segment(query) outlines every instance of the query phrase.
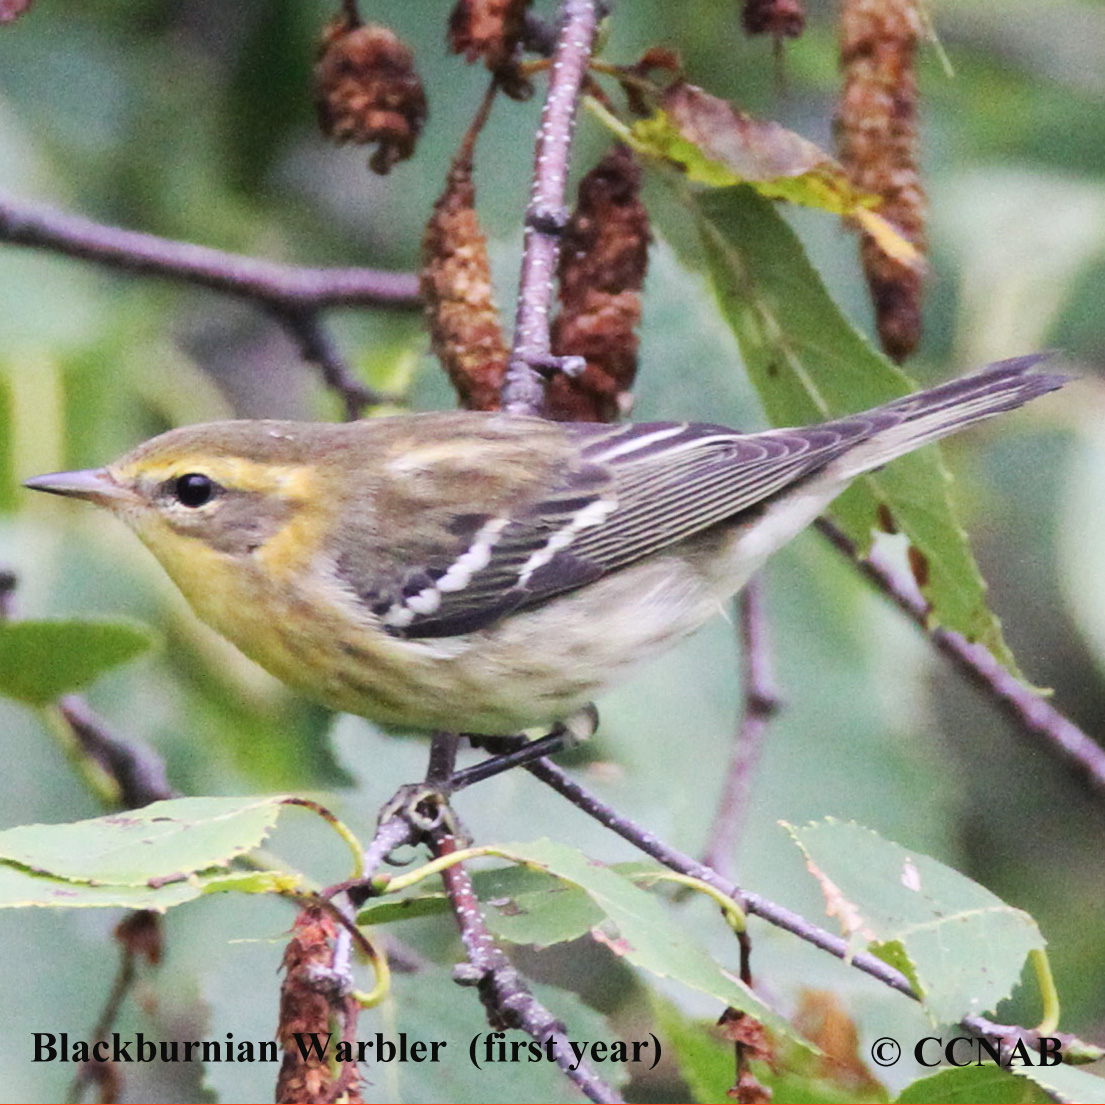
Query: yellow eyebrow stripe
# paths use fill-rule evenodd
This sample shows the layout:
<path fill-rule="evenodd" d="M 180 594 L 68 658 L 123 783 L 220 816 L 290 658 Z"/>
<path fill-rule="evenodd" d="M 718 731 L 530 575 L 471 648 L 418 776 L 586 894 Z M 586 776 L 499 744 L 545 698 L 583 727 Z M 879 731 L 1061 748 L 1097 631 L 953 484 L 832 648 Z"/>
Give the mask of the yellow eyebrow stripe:
<path fill-rule="evenodd" d="M 119 473 L 125 477 L 139 477 L 156 482 L 167 480 L 193 471 L 202 473 L 228 489 L 267 494 L 278 494 L 287 498 L 307 499 L 314 490 L 314 473 L 309 465 L 279 465 L 258 463 L 241 457 L 214 457 L 201 453 L 190 453 L 159 462 L 142 461 L 131 469 L 124 469 Z"/>

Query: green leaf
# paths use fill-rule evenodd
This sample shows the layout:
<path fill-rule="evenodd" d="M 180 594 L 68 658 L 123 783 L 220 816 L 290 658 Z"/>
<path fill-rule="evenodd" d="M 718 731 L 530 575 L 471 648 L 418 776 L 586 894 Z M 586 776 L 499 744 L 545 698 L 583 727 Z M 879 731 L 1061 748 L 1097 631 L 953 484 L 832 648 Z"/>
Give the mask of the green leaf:
<path fill-rule="evenodd" d="M 209 893 L 235 891 L 246 893 L 285 892 L 301 888 L 297 877 L 283 872 L 267 870 L 234 872 L 218 871 L 190 875 L 187 879 L 153 886 L 103 885 L 78 882 L 39 874 L 5 863 L 0 863 L 0 908 L 40 907 L 149 909 L 161 912 Z"/>
<path fill-rule="evenodd" d="M 807 866 L 822 888 L 829 915 L 837 918 L 852 947 L 862 947 L 907 970 L 920 992 L 925 1009 L 935 1021 L 956 1022 L 968 1015 L 991 1011 L 1017 984 L 1028 952 L 1045 946 L 1035 921 L 1025 912 L 1009 906 L 979 884 L 927 856 L 914 853 L 858 825 L 829 819 L 799 828 L 785 826 L 806 857 Z"/>
<path fill-rule="evenodd" d="M 221 866 L 259 846 L 276 823 L 283 799 L 279 796 L 262 798 L 185 798 L 155 802 L 141 809 L 67 824 L 19 826 L 0 833 L 0 859 L 57 878 L 125 887 L 138 887 L 185 879 L 194 873 Z"/>
<path fill-rule="evenodd" d="M 794 234 L 770 204 L 746 186 L 687 197 L 694 211 L 720 307 L 738 339 L 745 364 L 771 421 L 775 426 L 793 426 L 851 414 L 907 394 L 915 386 L 903 372 L 874 350 L 837 309 Z M 1000 623 L 987 606 L 983 581 L 948 495 L 949 476 L 934 448 L 926 448 L 896 459 L 883 469 L 858 481 L 833 504 L 830 512 L 863 553 L 869 549 L 882 506 L 927 564 L 927 579 L 922 588 L 937 622 L 985 645 L 1013 674 L 1020 674 L 1001 633 Z"/>
<path fill-rule="evenodd" d="M 662 978 L 671 978 L 690 988 L 709 994 L 724 1004 L 751 1015 L 781 1037 L 797 1038 L 786 1021 L 762 1002 L 734 974 L 718 965 L 691 939 L 685 928 L 677 923 L 656 896 L 641 889 L 615 870 L 590 860 L 580 852 L 544 839 L 530 843 L 502 845 L 502 852 L 548 872 L 584 890 L 607 918 L 603 942 L 625 960 Z M 738 954 L 734 937 L 734 963 Z"/>
<path fill-rule="evenodd" d="M 603 921 L 602 911 L 584 890 L 554 879 L 554 884 L 531 892 L 492 898 L 486 916 L 488 927 L 495 936 L 513 943 L 545 947 L 584 936 Z"/>
<path fill-rule="evenodd" d="M 604 919 L 604 915 L 585 890 L 543 871 L 516 865 L 472 873 L 473 887 L 485 910 L 485 923 L 494 936 L 512 943 L 544 947 L 581 938 Z M 377 924 L 449 913 L 448 897 L 442 892 L 415 892 L 402 896 L 384 897 L 369 902 L 358 912 L 358 924 Z M 611 869 L 628 878 L 656 871 L 651 865 L 627 864 L 614 865 Z"/>
<path fill-rule="evenodd" d="M 1052 1100 L 1037 1087 L 994 1064 L 944 1069 L 932 1075 L 921 1078 L 907 1086 L 895 1100 L 900 1105 L 923 1105 L 927 1103 L 947 1103 L 951 1105 L 983 1103 L 987 1105 L 1018 1105 L 1022 1103 L 1045 1103 Z"/>
<path fill-rule="evenodd" d="M 732 1044 L 720 1039 L 716 1025 L 693 1021 L 673 1004 L 654 993 L 649 993 L 649 1003 L 655 1022 L 655 1030 L 665 1044 L 669 1059 L 673 1058 L 680 1075 L 690 1088 L 694 1101 L 725 1103 L 732 1100 L 726 1095 L 736 1080 L 734 1048 Z"/>
<path fill-rule="evenodd" d="M 1013 1073 L 1038 1085 L 1062 1102 L 1075 1102 L 1081 1105 L 1105 1105 L 1105 1079 L 1065 1064 L 1047 1067 L 1013 1067 Z"/>
<path fill-rule="evenodd" d="M 357 912 L 357 921 L 358 925 L 382 925 L 402 921 L 448 914 L 450 907 L 448 896 L 442 891 L 431 893 L 410 893 L 403 895 L 387 896 L 372 900 Z"/>
<path fill-rule="evenodd" d="M 26 621 L 0 622 L 0 693 L 34 706 L 45 706 L 61 695 L 84 687 L 104 672 L 129 660 L 150 648 L 155 639 L 149 630 L 137 623 L 122 621 Z"/>

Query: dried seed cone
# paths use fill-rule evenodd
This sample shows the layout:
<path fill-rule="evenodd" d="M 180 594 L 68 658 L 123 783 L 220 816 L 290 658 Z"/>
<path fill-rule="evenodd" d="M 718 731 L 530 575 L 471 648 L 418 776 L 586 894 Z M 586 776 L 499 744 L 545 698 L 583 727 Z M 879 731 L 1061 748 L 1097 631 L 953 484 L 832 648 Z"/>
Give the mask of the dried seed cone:
<path fill-rule="evenodd" d="M 588 363 L 580 377 L 558 375 L 551 381 L 546 397 L 546 415 L 559 420 L 610 421 L 628 412 L 637 367 L 638 341 L 636 331 L 641 315 L 640 292 L 647 269 L 650 232 L 647 212 L 639 197 L 640 170 L 629 149 L 619 145 L 586 175 L 580 184 L 577 205 L 562 239 L 559 267 L 561 309 L 552 326 L 552 351 L 558 355 L 574 354 L 584 357 Z"/>
<path fill-rule="evenodd" d="M 918 167 L 918 96 L 913 57 L 922 27 L 916 0 L 844 0 L 841 15 L 841 54 L 844 77 L 843 93 L 836 124 L 841 158 L 857 188 L 884 197 L 879 211 L 921 250 L 925 248 L 926 201 Z M 868 235 L 861 236 L 861 258 L 875 307 L 877 331 L 884 349 L 896 362 L 904 359 L 917 347 L 921 334 L 922 273 L 886 256 Z"/>
<path fill-rule="evenodd" d="M 518 72 L 518 48 L 524 29 L 524 16 L 530 0 L 458 0 L 449 18 L 448 41 L 453 53 L 463 54 L 469 65 L 481 57 L 488 70 L 498 75 L 500 86 L 507 94 L 519 99 L 528 98 L 533 88 Z"/>
<path fill-rule="evenodd" d="M 475 209 L 475 194 L 470 153 L 461 151 L 449 172 L 445 190 L 435 205 L 423 237 L 423 259 L 420 282 L 433 349 L 448 374 L 463 407 L 478 410 L 497 410 L 508 357 L 495 302 L 486 245 Z"/>
<path fill-rule="evenodd" d="M 390 29 L 374 24 L 353 27 L 342 17 L 326 27 L 314 73 L 316 106 L 321 130 L 338 143 L 377 144 L 368 164 L 377 173 L 386 174 L 394 164 L 411 156 L 426 119 L 427 105 L 422 83 L 416 72 L 412 53 Z"/>
<path fill-rule="evenodd" d="M 778 39 L 785 37 L 795 38 L 801 35 L 805 25 L 805 15 L 803 0 L 745 0 L 741 15 L 742 27 L 747 35 L 769 34 Z"/>
<path fill-rule="evenodd" d="M 360 1078 L 355 1062 L 332 1067 L 328 1057 L 302 1056 L 296 1038 L 297 1033 L 319 1033 L 322 1039 L 334 1031 L 335 1008 L 319 986 L 319 978 L 332 968 L 332 941 L 336 934 L 335 922 L 322 909 L 309 907 L 299 914 L 293 926 L 293 935 L 285 950 L 282 964 L 285 974 L 281 989 L 277 1037 L 284 1054 L 276 1088 L 276 1103 L 335 1102 L 361 1103 L 362 1099 L 358 1092 Z"/>

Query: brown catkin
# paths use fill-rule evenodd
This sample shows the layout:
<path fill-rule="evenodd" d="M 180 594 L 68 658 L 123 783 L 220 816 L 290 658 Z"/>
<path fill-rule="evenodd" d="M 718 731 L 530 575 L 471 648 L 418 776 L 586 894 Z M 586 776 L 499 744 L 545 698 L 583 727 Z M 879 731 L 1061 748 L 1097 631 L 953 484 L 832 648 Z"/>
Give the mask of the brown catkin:
<path fill-rule="evenodd" d="M 918 166 L 918 93 L 913 60 L 922 27 L 916 0 L 843 0 L 841 15 L 841 54 L 844 84 L 836 125 L 841 159 L 857 188 L 883 198 L 879 211 L 923 253 L 925 246 L 926 201 Z M 921 334 L 922 273 L 919 266 L 910 267 L 887 256 L 867 233 L 862 235 L 860 249 L 863 266 L 874 304 L 877 330 L 884 350 L 899 363 L 917 347 Z"/>
<path fill-rule="evenodd" d="M 530 0 L 457 0 L 449 18 L 448 39 L 451 50 L 457 54 L 463 54 L 469 65 L 482 57 L 488 70 L 496 75 L 503 91 L 517 99 L 527 98 L 533 91 L 528 81 L 518 72 L 519 46 L 524 29 L 525 12 Z"/>
<path fill-rule="evenodd" d="M 423 86 L 415 70 L 412 52 L 391 30 L 378 24 L 352 25 L 346 17 L 338 17 L 324 31 L 314 72 L 314 90 L 319 123 L 324 133 L 339 143 L 377 144 L 369 162 L 372 171 L 385 175 L 394 164 L 411 156 L 426 119 L 427 104 Z"/>
<path fill-rule="evenodd" d="M 296 918 L 291 939 L 286 947 L 282 964 L 285 974 L 281 989 L 277 1037 L 284 1054 L 277 1082 L 275 1101 L 279 1103 L 334 1102 L 360 1103 L 362 1099 L 358 1091 L 360 1076 L 355 1062 L 331 1066 L 330 1056 L 303 1055 L 297 1041 L 297 1034 L 316 1033 L 323 1039 L 334 1032 L 334 1022 L 351 998 L 330 999 L 320 986 L 319 979 L 332 970 L 332 943 L 336 933 L 335 921 L 319 907 L 307 907 Z"/>
<path fill-rule="evenodd" d="M 467 142 L 450 169 L 445 190 L 436 203 L 423 236 L 420 282 L 432 347 L 452 381 L 462 407 L 475 410 L 497 410 L 508 357 L 494 296 L 486 243 L 476 212 L 470 147 Z"/>
<path fill-rule="evenodd" d="M 581 355 L 588 363 L 579 377 L 555 376 L 546 394 L 546 415 L 559 420 L 611 421 L 628 412 L 637 366 L 638 340 L 636 331 L 641 315 L 640 293 L 647 269 L 650 232 L 647 211 L 639 197 L 640 170 L 629 148 L 619 144 L 581 180 L 576 208 L 562 238 L 559 268 L 560 311 L 552 326 L 552 350 L 557 355 Z"/>

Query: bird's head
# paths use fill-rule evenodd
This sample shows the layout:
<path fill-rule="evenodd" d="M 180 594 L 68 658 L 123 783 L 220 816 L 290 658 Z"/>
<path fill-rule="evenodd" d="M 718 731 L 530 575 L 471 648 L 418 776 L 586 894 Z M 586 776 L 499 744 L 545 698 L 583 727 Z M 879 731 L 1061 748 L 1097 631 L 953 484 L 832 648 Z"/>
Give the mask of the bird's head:
<path fill-rule="evenodd" d="M 189 598 L 203 587 L 206 574 L 217 568 L 263 558 L 269 571 L 300 564 L 310 552 L 306 539 L 322 527 L 321 508 L 333 498 L 320 490 L 328 468 L 318 463 L 314 426 L 293 423 L 244 421 L 206 424 L 177 429 L 151 439 L 106 467 L 44 475 L 25 481 L 28 488 L 92 502 L 112 512 L 135 531 Z"/>

